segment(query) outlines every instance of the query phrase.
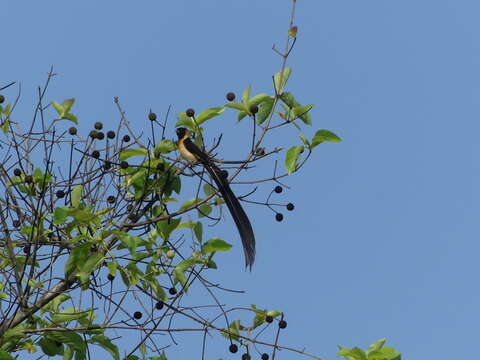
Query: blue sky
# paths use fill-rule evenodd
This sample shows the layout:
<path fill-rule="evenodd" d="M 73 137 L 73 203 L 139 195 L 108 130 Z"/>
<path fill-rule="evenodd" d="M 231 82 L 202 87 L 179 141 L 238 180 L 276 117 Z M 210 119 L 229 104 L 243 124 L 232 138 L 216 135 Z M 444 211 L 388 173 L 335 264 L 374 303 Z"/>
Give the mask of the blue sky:
<path fill-rule="evenodd" d="M 311 137 L 320 127 L 332 130 L 345 140 L 339 145 L 321 144 L 304 170 L 285 181 L 292 188 L 276 198 L 295 203 L 296 209 L 280 225 L 266 208 L 247 206 L 258 239 L 257 262 L 251 273 L 243 271 L 240 246 L 218 260 L 224 271 L 217 278 L 230 287 L 246 290 L 246 294 L 224 297 L 232 304 L 257 306 L 284 310 L 289 326 L 283 340 L 286 345 L 297 346 L 328 359 L 334 359 L 337 344 L 363 347 L 384 336 L 410 360 L 469 358 L 479 336 L 479 195 L 480 165 L 475 159 L 480 150 L 480 47 L 479 2 L 463 0 L 386 1 L 382 0 L 348 1 L 298 0 L 297 19 L 299 38 L 290 60 L 293 72 L 288 88 L 303 102 L 316 104 L 311 113 L 315 124 L 304 132 Z M 77 2 L 49 1 L 25 3 L 9 0 L 3 2 L 0 17 L 2 31 L 1 81 L 20 80 L 23 93 L 17 121 L 31 118 L 36 89 L 52 64 L 58 74 L 48 95 L 51 100 L 77 97 L 76 113 L 86 130 L 96 121 L 116 123 L 118 117 L 112 98 L 118 95 L 131 122 L 142 130 L 149 107 L 162 116 L 170 103 L 175 114 L 189 107 L 200 109 L 223 104 L 226 91 L 241 91 L 250 84 L 254 92 L 271 92 L 271 75 L 279 69 L 280 59 L 271 51 L 272 43 L 283 44 L 291 4 L 288 0 L 196 1 L 87 1 Z M 233 114 L 209 125 L 207 133 L 230 132 L 231 148 L 223 150 L 234 157 L 248 133 L 247 124 L 235 125 Z M 210 232 L 238 245 L 231 221 Z M 275 142 L 287 146 L 297 142 L 292 133 L 280 132 Z M 220 347 L 211 347 L 211 359 L 229 355 Z M 171 354 L 186 354 L 180 344 Z M 282 353 L 284 359 L 296 358 L 292 354 Z M 173 119 L 169 131 L 174 138 Z M 191 348 L 193 358 L 198 348 Z"/>

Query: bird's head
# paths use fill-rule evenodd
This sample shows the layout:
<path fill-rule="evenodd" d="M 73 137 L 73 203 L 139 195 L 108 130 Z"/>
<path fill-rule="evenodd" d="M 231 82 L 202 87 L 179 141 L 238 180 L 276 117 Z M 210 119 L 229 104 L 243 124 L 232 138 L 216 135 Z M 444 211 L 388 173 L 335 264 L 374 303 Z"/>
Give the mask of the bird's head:
<path fill-rule="evenodd" d="M 176 129 L 176 133 L 178 137 L 179 140 L 185 138 L 183 137 L 188 136 L 188 132 L 186 128 L 182 127 Z"/>

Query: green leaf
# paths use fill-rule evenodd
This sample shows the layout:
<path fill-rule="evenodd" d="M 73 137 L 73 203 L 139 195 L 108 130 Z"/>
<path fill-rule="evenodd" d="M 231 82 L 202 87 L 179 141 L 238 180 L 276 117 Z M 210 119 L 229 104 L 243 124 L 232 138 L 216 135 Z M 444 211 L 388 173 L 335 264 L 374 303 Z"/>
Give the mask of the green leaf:
<path fill-rule="evenodd" d="M 187 117 L 185 112 L 182 112 L 177 114 L 178 118 L 176 123 L 175 126 L 176 127 L 180 126 L 185 127 L 191 130 L 195 130 L 195 128 L 196 128 L 192 118 L 191 117 Z"/>
<path fill-rule="evenodd" d="M 202 204 L 197 208 L 198 216 L 199 218 L 207 216 L 212 212 L 212 207 L 208 204 Z"/>
<path fill-rule="evenodd" d="M 285 162 L 285 166 L 289 175 L 295 171 L 297 165 L 298 159 L 301 153 L 304 149 L 304 146 L 298 145 L 300 146 L 294 146 L 290 148 L 287 152 Z"/>
<path fill-rule="evenodd" d="M 74 98 L 70 98 L 63 101 L 62 105 L 64 114 L 70 113 L 70 111 L 73 106 L 75 102 L 75 100 Z"/>
<path fill-rule="evenodd" d="M 193 228 L 194 233 L 196 237 L 200 244 L 201 242 L 202 244 L 203 234 L 203 224 L 200 222 L 196 222 L 196 223 Z"/>
<path fill-rule="evenodd" d="M 86 290 L 88 287 L 88 280 L 92 272 L 96 269 L 102 264 L 105 257 L 100 253 L 94 253 L 96 254 L 91 254 L 88 258 L 82 265 L 78 274 L 82 287 L 83 290 Z"/>
<path fill-rule="evenodd" d="M 64 309 L 63 308 L 60 312 L 53 314 L 52 319 L 52 321 L 56 324 L 65 322 L 69 322 L 73 320 L 79 320 L 77 319 L 87 318 L 89 314 L 88 312 L 77 309 L 73 307 L 70 308 Z"/>
<path fill-rule="evenodd" d="M 54 101 L 52 101 L 51 104 L 57 112 L 60 117 L 61 117 L 64 112 L 64 109 L 62 105 Z"/>
<path fill-rule="evenodd" d="M 57 355 L 61 355 L 63 351 L 63 347 L 62 345 L 58 346 L 55 340 L 47 338 L 48 337 L 44 337 L 37 342 L 40 346 L 44 354 L 50 357 L 56 356 Z"/>
<path fill-rule="evenodd" d="M 78 124 L 78 120 L 76 116 L 74 114 L 68 113 L 70 114 L 66 114 L 61 118 L 64 119 L 69 120 L 76 124 Z"/>
<path fill-rule="evenodd" d="M 291 113 L 294 118 L 297 118 L 304 119 L 306 114 L 312 109 L 314 105 L 310 104 L 309 105 L 303 106 L 296 106 L 292 108 L 292 113 Z M 306 124 L 311 125 L 311 120 L 307 121 L 303 120 Z"/>
<path fill-rule="evenodd" d="M 83 189 L 83 185 L 78 185 L 72 190 L 71 197 L 71 202 L 73 207 L 78 207 L 82 198 Z"/>
<path fill-rule="evenodd" d="M 339 346 L 340 350 L 337 354 L 337 356 L 341 356 L 345 357 L 346 360 L 368 360 L 364 351 L 361 349 L 357 347 L 350 349 L 343 347 Z"/>
<path fill-rule="evenodd" d="M 236 102 L 231 102 L 233 103 L 229 103 L 225 104 L 225 107 L 235 109 L 243 112 L 248 113 L 248 109 L 244 104 Z"/>
<path fill-rule="evenodd" d="M 0 127 L 3 133 L 5 134 L 9 133 L 10 129 L 10 121 L 7 119 L 6 119 L 1 123 Z"/>
<path fill-rule="evenodd" d="M 228 251 L 233 247 L 230 244 L 216 237 L 215 237 L 205 243 L 202 247 L 202 253 L 207 254 L 205 253 L 210 253 L 218 251 Z"/>
<path fill-rule="evenodd" d="M 183 286 L 183 290 L 187 291 L 187 278 L 185 275 L 185 271 L 186 271 L 197 263 L 196 259 L 190 258 L 180 262 L 175 268 L 173 272 L 174 284 L 179 283 Z"/>
<path fill-rule="evenodd" d="M 261 93 L 254 96 L 250 99 L 249 100 L 249 105 L 258 105 L 271 98 L 268 94 L 262 93 Z"/>
<path fill-rule="evenodd" d="M 277 94 L 282 94 L 284 88 L 287 82 L 292 71 L 292 69 L 290 68 L 286 68 L 281 71 L 277 72 L 274 76 L 274 80 L 275 88 Z"/>
<path fill-rule="evenodd" d="M 89 340 L 93 343 L 95 343 L 102 347 L 105 350 L 110 353 L 113 358 L 113 359 L 118 360 L 120 359 L 118 347 L 111 342 L 110 338 L 107 337 L 103 335 L 95 335 Z"/>
<path fill-rule="evenodd" d="M 225 109 L 223 108 L 225 107 L 216 107 L 214 108 L 210 108 L 203 111 L 196 117 L 196 121 L 198 125 L 199 125 L 210 119 L 219 115 L 223 113 Z"/>
<path fill-rule="evenodd" d="M 375 351 L 376 351 L 382 348 L 386 341 L 386 338 L 382 338 L 382 339 L 376 341 L 369 346 L 367 350 L 367 356 L 370 352 Z"/>
<path fill-rule="evenodd" d="M 237 116 L 237 122 L 239 122 L 248 115 L 247 113 L 243 111 L 239 111 L 238 115 Z"/>
<path fill-rule="evenodd" d="M 257 112 L 256 119 L 258 124 L 262 124 L 270 115 L 272 111 L 274 103 L 274 99 L 273 97 L 269 97 L 266 99 L 260 104 L 258 114 Z"/>
<path fill-rule="evenodd" d="M 170 234 L 177 228 L 181 221 L 181 217 L 176 219 L 172 219 L 159 221 L 156 223 L 156 227 L 159 234 L 165 241 L 169 238 Z"/>
<path fill-rule="evenodd" d="M 205 195 L 208 196 L 214 195 L 216 193 L 216 189 L 212 186 L 209 184 L 205 184 L 203 188 Z"/>
<path fill-rule="evenodd" d="M 341 142 L 341 138 L 332 132 L 327 130 L 320 130 L 318 131 L 317 131 L 312 139 L 312 141 L 310 149 L 314 148 L 323 142 L 328 142 L 337 143 Z"/>
<path fill-rule="evenodd" d="M 84 244 L 77 245 L 71 252 L 65 264 L 65 275 L 68 276 L 76 270 L 80 268 L 82 264 L 84 264 L 88 258 L 91 245 L 88 243 L 82 243 Z"/>
<path fill-rule="evenodd" d="M 56 225 L 60 225 L 65 223 L 69 213 L 69 211 L 67 207 L 62 207 L 60 208 L 55 208 L 55 210 L 53 216 L 53 224 Z"/>
<path fill-rule="evenodd" d="M 230 323 L 229 327 L 228 329 L 229 333 L 222 331 L 222 335 L 227 338 L 238 342 L 240 339 L 238 335 L 239 335 L 240 325 L 240 320 L 236 320 L 236 321 Z"/>
<path fill-rule="evenodd" d="M 116 275 L 117 267 L 117 263 L 115 262 L 108 262 L 107 265 L 109 272 L 112 276 L 114 276 Z"/>
<path fill-rule="evenodd" d="M 247 112 L 249 112 L 248 108 L 250 95 L 251 88 L 249 85 L 244 91 L 242 95 L 242 101 L 246 108 L 247 108 Z"/>
<path fill-rule="evenodd" d="M 13 357 L 8 353 L 6 351 L 0 350 L 0 360 L 15 360 L 15 358 Z"/>
<path fill-rule="evenodd" d="M 72 331 L 51 331 L 47 332 L 49 338 L 51 338 L 60 343 L 68 345 L 72 347 L 75 351 L 81 355 L 85 356 L 86 348 L 85 342 L 84 342 L 82 337 L 76 333 Z"/>
<path fill-rule="evenodd" d="M 183 203 L 180 208 L 181 211 L 192 207 L 196 205 L 198 203 L 202 201 L 202 199 L 198 198 L 191 198 Z"/>
<path fill-rule="evenodd" d="M 176 150 L 177 146 L 176 145 L 172 140 L 168 139 L 164 139 L 155 146 L 155 154 L 164 154 L 169 153 Z"/>
<path fill-rule="evenodd" d="M 131 149 L 126 149 L 121 152 L 119 156 L 119 159 L 122 161 L 126 160 L 131 157 L 136 156 L 145 156 L 148 154 L 148 150 L 144 148 L 129 148 Z"/>
<path fill-rule="evenodd" d="M 310 143 L 308 139 L 302 134 L 299 135 L 299 136 L 303 143 L 304 143 L 305 147 L 310 148 Z"/>
<path fill-rule="evenodd" d="M 307 125 L 312 125 L 312 119 L 309 111 L 314 105 L 308 105 L 304 107 L 296 100 L 292 93 L 288 92 L 284 92 L 279 98 L 285 103 L 291 111 L 290 118 L 299 118 Z M 287 114 L 290 111 L 286 111 Z"/>

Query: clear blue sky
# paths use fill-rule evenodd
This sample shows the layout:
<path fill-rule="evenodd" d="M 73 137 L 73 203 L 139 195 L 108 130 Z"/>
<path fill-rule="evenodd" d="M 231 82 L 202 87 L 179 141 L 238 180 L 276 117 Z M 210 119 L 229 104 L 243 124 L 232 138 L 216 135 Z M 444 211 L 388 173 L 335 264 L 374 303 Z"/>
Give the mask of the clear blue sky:
<path fill-rule="evenodd" d="M 310 136 L 319 128 L 331 129 L 345 140 L 339 145 L 322 144 L 305 170 L 285 181 L 293 188 L 277 198 L 295 203 L 296 211 L 288 213 L 283 224 L 276 223 L 267 208 L 247 206 L 258 238 L 257 263 L 251 273 L 243 271 L 240 247 L 218 259 L 224 270 L 221 280 L 225 285 L 248 291 L 243 295 L 225 297 L 230 303 L 284 310 L 289 326 L 282 341 L 287 345 L 300 346 L 327 359 L 334 359 L 337 344 L 363 347 L 384 336 L 410 360 L 470 358 L 480 337 L 479 220 L 480 141 L 480 2 L 464 0 L 387 0 L 314 1 L 298 0 L 299 38 L 290 63 L 294 71 L 288 87 L 305 103 L 314 103 L 314 126 L 304 132 Z M 117 122 L 118 116 L 111 99 L 119 95 L 130 120 L 140 129 L 145 126 L 145 115 L 150 107 L 162 115 L 171 103 L 175 114 L 190 106 L 199 109 L 222 104 L 226 91 L 240 91 L 251 83 L 254 92 L 271 92 L 271 75 L 279 68 L 279 59 L 271 50 L 272 43 L 283 44 L 290 7 L 289 0 L 115 1 L 41 1 L 23 2 L 10 0 L 2 2 L 0 16 L 2 31 L 1 81 L 19 80 L 24 91 L 18 114 L 30 120 L 36 86 L 42 83 L 51 64 L 59 75 L 51 87 L 50 100 L 77 97 L 76 113 L 87 128 L 95 121 Z M 232 222 L 210 232 L 238 245 Z M 237 134 L 233 115 L 223 117 L 221 126 Z M 284 131 L 277 142 L 291 145 L 296 141 Z M 220 347 L 211 349 L 211 359 L 229 355 Z M 200 345 L 198 337 L 194 340 L 189 358 L 194 358 Z M 218 136 L 218 124 L 212 123 L 207 129 Z M 242 136 L 229 138 L 241 149 Z M 283 353 L 282 359 L 297 359 L 293 354 Z"/>

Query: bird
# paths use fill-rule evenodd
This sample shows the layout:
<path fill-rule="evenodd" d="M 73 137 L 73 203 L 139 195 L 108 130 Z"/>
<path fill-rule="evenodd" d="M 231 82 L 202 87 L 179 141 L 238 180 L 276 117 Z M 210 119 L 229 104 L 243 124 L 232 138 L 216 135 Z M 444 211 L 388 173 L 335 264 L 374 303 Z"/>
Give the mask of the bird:
<path fill-rule="evenodd" d="M 255 237 L 252 226 L 248 217 L 237 198 L 231 189 L 225 173 L 215 164 L 210 156 L 202 150 L 191 140 L 189 131 L 185 127 L 180 127 L 175 130 L 178 137 L 178 148 L 181 155 L 184 159 L 193 164 L 200 163 L 206 170 L 215 183 L 227 206 L 236 225 L 240 235 L 243 247 L 245 258 L 245 266 L 251 270 L 253 264 L 255 260 Z"/>

